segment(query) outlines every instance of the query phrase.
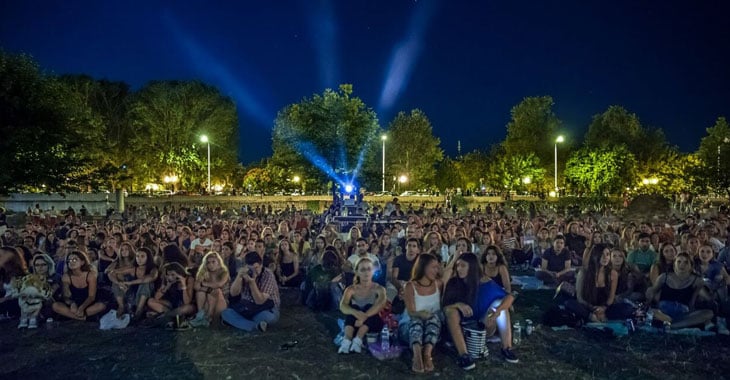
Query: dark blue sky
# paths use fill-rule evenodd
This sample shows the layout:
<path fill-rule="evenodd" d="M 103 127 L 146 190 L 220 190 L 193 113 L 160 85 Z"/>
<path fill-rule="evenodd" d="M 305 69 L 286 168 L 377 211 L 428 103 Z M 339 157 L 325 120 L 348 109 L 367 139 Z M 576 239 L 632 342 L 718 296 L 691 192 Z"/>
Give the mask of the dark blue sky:
<path fill-rule="evenodd" d="M 270 154 L 271 129 L 278 109 L 341 83 L 353 83 L 355 93 L 376 111 L 384 129 L 397 111 L 421 108 L 429 117 L 446 153 L 455 156 L 458 139 L 462 141 L 462 152 L 485 147 L 504 139 L 510 108 L 526 96 L 553 95 L 556 111 L 567 133 L 580 140 L 592 116 L 617 103 L 640 116 L 642 123 L 663 128 L 671 142 L 687 152 L 697 149 L 699 141 L 718 116 L 730 114 L 730 2 L 721 0 L 695 1 L 458 1 L 343 0 L 317 1 L 45 1 L 0 1 L 0 46 L 7 51 L 31 53 L 44 69 L 60 74 L 81 72 L 97 78 L 126 81 L 136 89 L 153 79 L 201 79 L 218 87 L 237 101 L 241 132 L 241 158 L 246 163 Z"/>

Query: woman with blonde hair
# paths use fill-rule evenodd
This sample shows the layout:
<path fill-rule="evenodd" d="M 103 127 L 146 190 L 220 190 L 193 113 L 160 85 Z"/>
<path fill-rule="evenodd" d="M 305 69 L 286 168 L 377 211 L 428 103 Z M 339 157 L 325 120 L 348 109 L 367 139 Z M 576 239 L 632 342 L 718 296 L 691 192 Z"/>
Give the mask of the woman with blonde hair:
<path fill-rule="evenodd" d="M 345 326 L 345 335 L 340 345 L 338 353 L 345 354 L 352 352 L 358 353 L 362 352 L 363 339 L 369 331 L 378 332 L 383 328 L 383 321 L 378 315 L 387 302 L 385 288 L 373 281 L 374 267 L 373 261 L 368 258 L 361 258 L 356 263 L 354 267 L 355 274 L 354 283 L 345 289 L 340 304 L 340 311 L 346 315 Z"/>
<path fill-rule="evenodd" d="M 194 327 L 205 327 L 209 326 L 211 320 L 217 320 L 220 316 L 221 312 L 227 308 L 227 298 L 228 288 L 230 281 L 229 270 L 218 253 L 211 251 L 205 255 L 198 270 L 194 286 L 196 304 L 198 311 L 195 318 L 189 322 Z"/>

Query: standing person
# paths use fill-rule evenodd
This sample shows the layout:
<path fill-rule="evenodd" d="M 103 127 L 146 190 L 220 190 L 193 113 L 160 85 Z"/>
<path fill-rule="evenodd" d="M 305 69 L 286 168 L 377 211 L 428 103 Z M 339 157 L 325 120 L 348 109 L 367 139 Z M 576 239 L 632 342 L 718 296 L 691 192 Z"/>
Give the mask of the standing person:
<path fill-rule="evenodd" d="M 387 302 L 385 288 L 373 282 L 374 266 L 371 259 L 363 257 L 354 265 L 355 275 L 354 284 L 345 289 L 340 305 L 340 311 L 346 315 L 344 336 L 337 353 L 344 354 L 352 352 L 358 353 L 362 352 L 363 339 L 369 331 L 379 332 L 383 326 L 383 321 L 378 315 Z"/>
<path fill-rule="evenodd" d="M 54 302 L 53 307 L 54 312 L 68 318 L 78 320 L 84 320 L 88 317 L 96 315 L 102 312 L 106 309 L 106 304 L 96 301 L 97 289 L 97 274 L 92 268 L 88 259 L 84 253 L 80 251 L 72 251 L 66 256 L 65 263 L 65 274 L 62 276 L 63 302 Z"/>
<path fill-rule="evenodd" d="M 249 252 L 244 258 L 246 266 L 241 269 L 231 285 L 230 294 L 234 297 L 240 296 L 239 302 L 234 303 L 221 314 L 223 321 L 236 328 L 251 332 L 256 329 L 264 333 L 270 325 L 275 323 L 279 320 L 280 312 L 280 294 L 274 273 L 263 266 L 263 262 L 259 254 L 255 252 Z"/>
<path fill-rule="evenodd" d="M 432 357 L 433 349 L 439 340 L 442 321 L 441 314 L 441 301 L 442 283 L 438 280 L 440 265 L 435 255 L 428 254 L 418 256 L 416 261 L 411 279 L 405 286 L 404 295 L 406 309 L 410 318 L 409 329 L 409 343 L 413 353 L 412 370 L 417 373 L 430 372 L 435 371 Z"/>

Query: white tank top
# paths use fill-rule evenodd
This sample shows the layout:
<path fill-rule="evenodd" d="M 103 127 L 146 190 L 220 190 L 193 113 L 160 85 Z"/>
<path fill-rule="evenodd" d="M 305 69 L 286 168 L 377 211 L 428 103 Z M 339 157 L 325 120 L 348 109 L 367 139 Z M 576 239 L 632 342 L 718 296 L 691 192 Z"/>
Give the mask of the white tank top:
<path fill-rule="evenodd" d="M 437 312 L 441 309 L 440 300 L 440 292 L 437 286 L 435 293 L 431 295 L 423 296 L 419 295 L 416 289 L 416 287 L 414 284 L 414 295 L 415 311 L 427 311 L 433 313 Z"/>

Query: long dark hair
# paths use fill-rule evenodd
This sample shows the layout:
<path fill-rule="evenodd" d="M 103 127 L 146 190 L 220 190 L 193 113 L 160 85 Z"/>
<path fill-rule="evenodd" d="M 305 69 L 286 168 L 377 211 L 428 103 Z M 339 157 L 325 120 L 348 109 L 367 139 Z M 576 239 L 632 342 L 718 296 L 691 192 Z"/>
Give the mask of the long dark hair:
<path fill-rule="evenodd" d="M 473 302 L 476 298 L 477 293 L 481 276 L 481 268 L 477 257 L 474 253 L 468 252 L 459 256 L 456 263 L 458 266 L 458 261 L 464 261 L 469 267 L 467 275 L 463 280 L 466 285 L 467 291 L 467 299 Z M 455 269 L 452 274 L 452 277 L 458 278 L 458 274 Z"/>
<path fill-rule="evenodd" d="M 596 291 L 596 281 L 601 265 L 601 260 L 603 255 L 603 251 L 608 247 L 604 244 L 598 244 L 593 246 L 590 253 L 588 265 L 583 276 L 582 289 L 582 296 L 585 301 L 592 305 L 596 305 L 598 301 L 598 295 Z M 606 286 L 609 287 L 609 274 L 610 270 L 610 266 L 608 270 L 604 270 L 603 274 Z"/>
<path fill-rule="evenodd" d="M 8 246 L 0 247 L 0 251 L 4 251 L 12 254 L 13 258 L 7 262 L 4 266 L 0 268 L 0 282 L 6 283 L 10 280 L 16 277 L 21 277 L 27 274 L 28 272 L 27 264 L 20 250 L 15 247 Z"/>
<path fill-rule="evenodd" d="M 435 256 L 428 254 L 420 254 L 417 258 L 412 270 L 411 275 L 410 281 L 417 281 L 425 276 L 426 269 L 432 261 L 439 261 Z"/>
<path fill-rule="evenodd" d="M 154 262 L 154 259 L 152 251 L 148 248 L 147 247 L 143 247 L 136 251 L 139 252 L 143 252 L 146 254 L 145 271 L 144 275 L 147 275 L 151 273 L 153 269 L 156 269 L 156 266 Z M 136 260 L 136 257 L 134 263 L 135 268 L 139 267 L 139 265 Z"/>

